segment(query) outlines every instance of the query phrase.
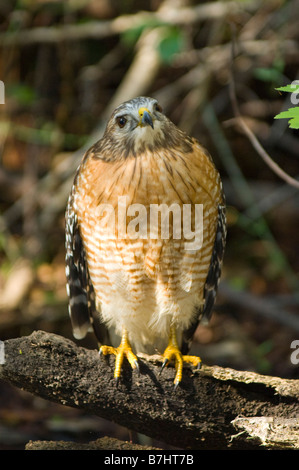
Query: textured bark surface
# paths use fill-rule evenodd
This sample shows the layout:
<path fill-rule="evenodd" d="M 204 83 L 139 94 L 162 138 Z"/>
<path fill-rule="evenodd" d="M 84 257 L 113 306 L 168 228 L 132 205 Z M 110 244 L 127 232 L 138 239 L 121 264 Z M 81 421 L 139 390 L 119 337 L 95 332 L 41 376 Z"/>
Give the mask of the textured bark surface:
<path fill-rule="evenodd" d="M 30 441 L 26 446 L 25 450 L 103 450 L 107 451 L 111 450 L 122 451 L 134 450 L 143 451 L 158 450 L 157 448 L 135 444 L 129 442 L 121 441 L 117 439 L 108 437 L 104 437 L 85 444 L 69 442 L 70 441 Z"/>
<path fill-rule="evenodd" d="M 173 367 L 168 367 L 160 375 L 160 364 L 157 357 L 139 356 L 140 375 L 130 369 L 129 364 L 124 363 L 122 376 L 117 388 L 113 378 L 114 357 L 100 359 L 97 351 L 85 349 L 62 337 L 37 330 L 29 336 L 4 341 L 1 346 L 4 353 L 3 363 L 0 367 L 0 378 L 43 398 L 70 406 L 80 408 L 129 428 L 183 449 L 219 449 L 232 448 L 254 449 L 261 445 L 271 448 L 299 448 L 298 426 L 299 406 L 299 381 L 259 375 L 251 372 L 241 372 L 230 369 L 203 366 L 202 371 L 194 372 L 188 368 L 184 369 L 182 384 L 174 391 L 173 385 L 174 373 Z M 272 439 L 271 443 L 258 437 L 254 420 L 250 423 L 238 421 L 239 417 L 246 418 L 269 418 L 265 428 L 270 429 L 274 419 L 283 424 L 285 433 L 280 433 L 279 440 Z M 281 435 L 287 435 L 288 430 L 293 429 L 292 438 L 282 442 Z"/>

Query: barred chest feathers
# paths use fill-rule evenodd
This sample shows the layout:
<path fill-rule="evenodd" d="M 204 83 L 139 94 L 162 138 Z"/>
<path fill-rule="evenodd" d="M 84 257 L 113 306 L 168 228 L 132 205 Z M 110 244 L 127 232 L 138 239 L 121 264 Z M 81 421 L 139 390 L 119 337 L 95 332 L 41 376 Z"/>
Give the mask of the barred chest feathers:
<path fill-rule="evenodd" d="M 88 168 L 79 175 L 74 203 L 86 252 L 89 273 L 96 295 L 96 306 L 104 322 L 115 330 L 119 336 L 124 325 L 130 333 L 130 340 L 146 353 L 153 348 L 144 345 L 166 344 L 170 325 L 176 323 L 181 331 L 188 327 L 194 318 L 197 309 L 203 306 L 203 289 L 210 262 L 214 239 L 213 234 L 217 221 L 217 206 L 214 201 L 217 191 L 209 174 L 201 175 L 201 186 L 196 180 L 201 161 L 174 160 L 170 154 L 155 155 L 148 153 L 118 164 L 116 168 L 98 159 L 88 160 Z M 196 251 L 185 249 L 186 239 L 173 239 L 172 234 L 173 226 L 170 222 L 168 239 L 150 238 L 151 207 L 155 206 L 161 207 L 161 203 L 169 208 L 173 203 L 180 207 L 180 218 L 182 222 L 183 205 L 203 205 L 203 219 L 200 228 L 203 240 L 201 248 Z M 139 210 L 134 214 L 134 204 L 145 208 L 148 226 L 145 238 L 134 238 L 135 234 L 128 233 L 128 225 Z M 128 213 L 128 209 L 132 215 L 126 217 L 126 224 L 120 228 L 119 214 Z M 123 234 L 119 236 L 118 230 L 122 230 Z M 171 216 L 171 212 L 165 214 Z"/>

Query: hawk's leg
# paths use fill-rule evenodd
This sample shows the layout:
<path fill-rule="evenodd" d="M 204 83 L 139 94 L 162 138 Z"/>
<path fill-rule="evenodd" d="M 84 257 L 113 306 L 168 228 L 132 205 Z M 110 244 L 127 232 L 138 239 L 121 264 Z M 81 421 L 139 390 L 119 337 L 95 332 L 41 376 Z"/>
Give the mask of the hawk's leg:
<path fill-rule="evenodd" d="M 116 356 L 115 363 L 114 376 L 117 382 L 118 382 L 121 372 L 123 361 L 125 356 L 133 369 L 137 369 L 139 371 L 138 361 L 136 356 L 133 352 L 130 344 L 128 338 L 128 334 L 126 329 L 123 329 L 123 332 L 120 345 L 116 348 L 109 346 L 101 346 L 99 351 L 100 355 L 104 355 L 113 354 Z"/>
<path fill-rule="evenodd" d="M 183 362 L 190 363 L 200 369 L 201 365 L 201 360 L 198 356 L 182 355 L 179 349 L 176 336 L 176 331 L 174 327 L 171 327 L 170 330 L 169 342 L 163 354 L 164 360 L 162 366 L 162 370 L 172 358 L 175 360 L 176 373 L 174 382 L 176 388 L 182 380 Z"/>

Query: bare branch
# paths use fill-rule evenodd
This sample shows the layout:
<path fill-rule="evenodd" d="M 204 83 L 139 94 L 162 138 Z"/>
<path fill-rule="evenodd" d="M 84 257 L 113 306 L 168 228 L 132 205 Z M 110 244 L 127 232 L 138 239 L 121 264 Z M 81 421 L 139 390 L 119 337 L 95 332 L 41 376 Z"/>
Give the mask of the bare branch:
<path fill-rule="evenodd" d="M 239 114 L 236 119 L 236 122 L 241 125 L 244 132 L 257 152 L 264 161 L 275 174 L 282 179 L 287 183 L 295 188 L 299 189 L 299 181 L 295 179 L 285 172 L 270 156 L 262 146 L 254 134 L 248 126 L 242 116 Z"/>
<path fill-rule="evenodd" d="M 97 351 L 91 351 L 77 346 L 71 341 L 55 335 L 37 331 L 26 337 L 11 339 L 4 342 L 5 362 L 0 368 L 0 378 L 44 398 L 70 406 L 82 408 L 89 412 L 118 423 L 133 430 L 172 444 L 180 448 L 222 449 L 227 448 L 254 448 L 256 444 L 242 435 L 231 439 L 237 433 L 232 421 L 241 415 L 245 417 L 262 416 L 291 419 L 298 417 L 299 407 L 299 381 L 263 376 L 248 372 L 240 372 L 230 369 L 204 366 L 201 372 L 193 373 L 191 369 L 185 368 L 182 384 L 175 392 L 173 386 L 174 370 L 169 366 L 160 376 L 160 365 L 156 364 L 157 358 L 139 357 L 141 375 L 139 377 L 124 363 L 122 379 L 117 388 L 113 378 L 114 359 L 101 360 Z"/>
<path fill-rule="evenodd" d="M 240 112 L 237 99 L 235 82 L 234 73 L 233 62 L 235 55 L 235 43 L 234 34 L 232 34 L 232 55 L 231 78 L 230 82 L 229 87 L 230 96 L 236 118 L 236 122 L 239 124 L 250 141 L 252 145 L 257 152 L 264 161 L 275 174 L 289 184 L 299 189 L 299 181 L 292 177 L 283 170 L 271 157 L 262 146 L 254 134 L 248 126 L 245 121 Z"/>
<path fill-rule="evenodd" d="M 99 39 L 123 33 L 131 28 L 138 27 L 143 24 L 166 23 L 180 25 L 189 25 L 200 21 L 222 19 L 229 15 L 237 14 L 246 9 L 253 11 L 257 8 L 258 3 L 251 0 L 241 3 L 236 1 L 220 2 L 213 2 L 202 5 L 197 5 L 193 7 L 175 8 L 168 3 L 167 7 L 156 12 L 141 11 L 135 14 L 129 15 L 123 15 L 111 20 L 93 21 L 84 24 L 72 25 L 65 25 L 58 27 L 38 27 L 28 30 L 22 30 L 18 33 L 12 32 L 7 32 L 0 34 L 0 41 L 2 46 L 10 46 L 14 44 L 26 45 L 37 43 L 58 43 L 62 41 L 77 41 L 90 38 Z"/>

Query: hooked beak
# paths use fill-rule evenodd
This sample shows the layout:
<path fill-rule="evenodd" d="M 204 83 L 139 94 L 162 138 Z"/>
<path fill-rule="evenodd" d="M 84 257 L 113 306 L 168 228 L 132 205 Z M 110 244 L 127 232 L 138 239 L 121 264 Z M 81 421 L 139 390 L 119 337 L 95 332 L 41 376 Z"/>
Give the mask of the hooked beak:
<path fill-rule="evenodd" d="M 140 126 L 144 126 L 149 125 L 154 129 L 154 127 L 152 117 L 148 109 L 146 108 L 140 108 L 139 111 L 140 119 L 141 117 L 139 124 Z"/>

